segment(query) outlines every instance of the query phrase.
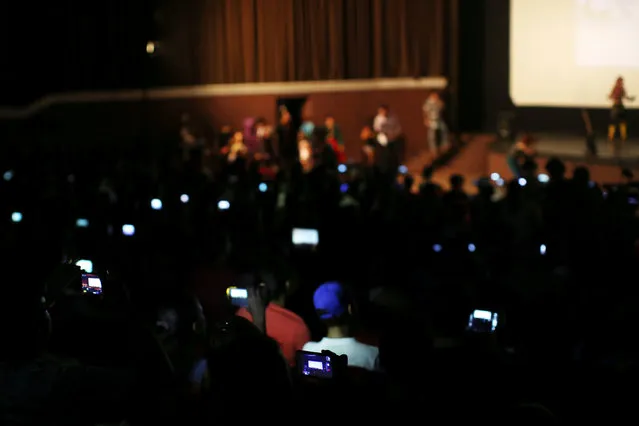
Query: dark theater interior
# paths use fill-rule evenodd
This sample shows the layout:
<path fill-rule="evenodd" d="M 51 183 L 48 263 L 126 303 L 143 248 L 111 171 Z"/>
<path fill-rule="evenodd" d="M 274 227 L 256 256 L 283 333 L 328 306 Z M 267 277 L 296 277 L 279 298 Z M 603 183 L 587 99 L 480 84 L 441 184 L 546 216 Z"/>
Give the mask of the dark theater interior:
<path fill-rule="evenodd" d="M 59 0 L 55 2 L 6 2 L 0 5 L 0 267 L 5 276 L 0 286 L 0 426 L 128 426 L 241 424 L 271 417 L 291 425 L 305 406 L 332 422 L 419 421 L 445 425 L 458 421 L 504 425 L 565 425 L 594 421 L 622 425 L 637 419 L 635 395 L 629 387 L 639 373 L 639 347 L 632 338 L 639 309 L 639 292 L 633 282 L 639 263 L 639 70 L 639 1 L 633 0 Z"/>

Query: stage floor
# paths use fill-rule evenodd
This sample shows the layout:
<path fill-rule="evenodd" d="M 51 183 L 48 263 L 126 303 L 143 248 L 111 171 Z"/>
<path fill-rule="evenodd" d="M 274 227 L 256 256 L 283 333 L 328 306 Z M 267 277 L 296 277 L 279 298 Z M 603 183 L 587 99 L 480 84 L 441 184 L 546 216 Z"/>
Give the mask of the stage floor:
<path fill-rule="evenodd" d="M 586 161 L 586 150 L 584 137 L 570 135 L 548 134 L 536 134 L 537 142 L 535 147 L 539 156 L 544 157 L 558 157 L 563 160 L 582 161 Z M 588 160 L 602 164 L 639 163 L 639 138 L 629 139 L 622 146 L 620 142 L 617 142 L 620 148 L 618 153 L 615 153 L 612 148 L 604 138 L 597 139 L 597 146 L 598 154 L 596 158 Z M 510 144 L 506 142 L 498 142 L 493 145 L 492 149 L 497 152 L 501 153 L 505 153 L 509 151 Z"/>

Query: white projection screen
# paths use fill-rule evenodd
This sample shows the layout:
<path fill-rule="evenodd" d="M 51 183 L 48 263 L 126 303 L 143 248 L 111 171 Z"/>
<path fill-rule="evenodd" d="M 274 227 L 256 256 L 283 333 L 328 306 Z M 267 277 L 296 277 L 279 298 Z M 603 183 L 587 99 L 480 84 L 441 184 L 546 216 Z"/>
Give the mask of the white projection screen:
<path fill-rule="evenodd" d="M 603 108 L 610 107 L 608 96 L 617 77 L 624 76 L 627 93 L 632 96 L 639 95 L 639 0 L 510 0 L 510 96 L 515 105 L 521 107 L 566 107 Z M 627 108 L 638 108 L 637 103 L 627 102 Z"/>

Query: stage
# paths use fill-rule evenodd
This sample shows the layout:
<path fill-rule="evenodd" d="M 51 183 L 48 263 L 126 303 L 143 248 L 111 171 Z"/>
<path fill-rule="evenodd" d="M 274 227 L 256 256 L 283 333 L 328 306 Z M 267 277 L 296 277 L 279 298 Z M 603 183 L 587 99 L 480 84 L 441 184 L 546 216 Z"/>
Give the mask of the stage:
<path fill-rule="evenodd" d="M 605 139 L 597 140 L 598 156 L 593 158 L 587 158 L 585 152 L 585 142 L 583 137 L 567 135 L 537 134 L 538 141 L 536 147 L 538 153 L 537 162 L 540 174 L 545 172 L 545 164 L 549 158 L 556 157 L 564 161 L 567 171 L 567 177 L 571 177 L 575 166 L 587 166 L 590 171 L 591 179 L 599 183 L 613 183 L 621 181 L 621 168 L 629 168 L 639 178 L 639 138 L 627 140 L 616 156 Z M 496 172 L 506 179 L 513 177 L 506 160 L 510 144 L 498 141 L 494 134 L 469 134 L 463 136 L 463 146 L 456 155 L 436 168 L 433 180 L 448 189 L 449 177 L 454 174 L 463 174 L 466 178 L 465 190 L 470 193 L 476 193 L 475 181 L 481 177 L 487 177 Z M 432 160 L 426 150 L 407 159 L 406 164 L 410 173 L 415 177 L 415 189 L 421 182 L 421 169 Z"/>
<path fill-rule="evenodd" d="M 639 177 L 639 139 L 635 138 L 627 140 L 623 145 L 618 140 L 616 153 L 604 138 L 600 138 L 596 141 L 598 154 L 596 157 L 586 155 L 585 137 L 581 136 L 553 134 L 536 134 L 537 141 L 535 148 L 538 154 L 537 161 L 541 172 L 549 158 L 556 157 L 565 162 L 568 176 L 571 176 L 573 169 L 578 166 L 587 166 L 591 173 L 592 180 L 601 183 L 611 183 L 619 181 L 621 177 L 621 168 L 627 168 L 632 170 Z M 487 174 L 496 172 L 505 178 L 512 178 L 512 174 L 505 160 L 510 149 L 510 143 L 498 141 L 492 144 L 490 148 Z"/>

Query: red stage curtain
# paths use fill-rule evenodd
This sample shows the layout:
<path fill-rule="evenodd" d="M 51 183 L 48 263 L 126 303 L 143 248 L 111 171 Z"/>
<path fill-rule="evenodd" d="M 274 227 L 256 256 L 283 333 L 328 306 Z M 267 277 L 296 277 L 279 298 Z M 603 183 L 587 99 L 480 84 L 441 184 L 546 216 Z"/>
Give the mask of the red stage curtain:
<path fill-rule="evenodd" d="M 197 19 L 189 24 L 197 40 L 190 55 L 196 56 L 200 83 L 235 83 L 395 77 L 439 76 L 450 74 L 451 52 L 458 11 L 458 0 L 201 0 L 193 17 Z"/>

